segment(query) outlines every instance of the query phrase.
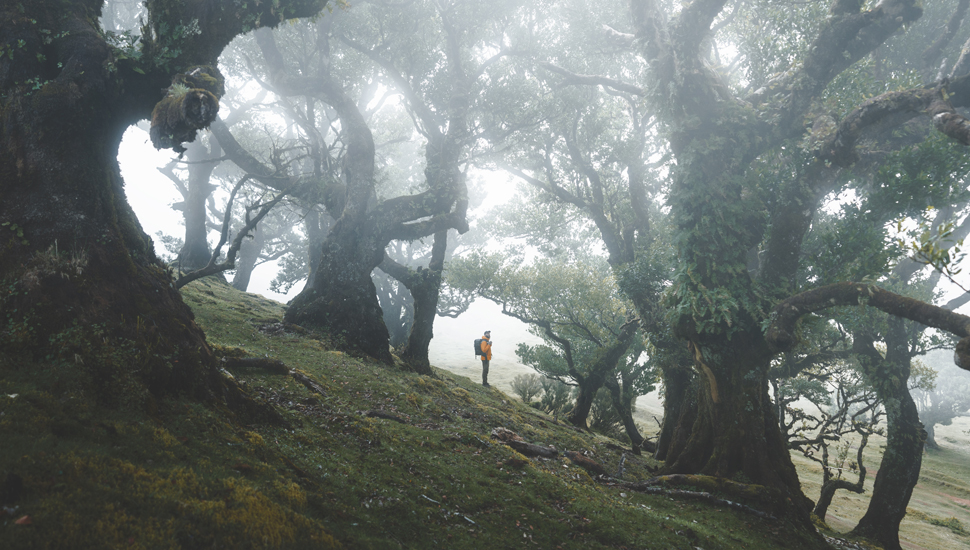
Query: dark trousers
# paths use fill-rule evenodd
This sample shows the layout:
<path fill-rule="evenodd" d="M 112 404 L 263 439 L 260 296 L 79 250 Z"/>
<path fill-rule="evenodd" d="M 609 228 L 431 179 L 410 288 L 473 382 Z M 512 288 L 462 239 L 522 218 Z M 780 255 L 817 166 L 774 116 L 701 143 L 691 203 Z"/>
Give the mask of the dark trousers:
<path fill-rule="evenodd" d="M 483 384 L 487 384 L 487 379 L 489 368 L 489 360 L 485 359 L 482 359 L 482 368 L 483 366 L 482 376 Z"/>

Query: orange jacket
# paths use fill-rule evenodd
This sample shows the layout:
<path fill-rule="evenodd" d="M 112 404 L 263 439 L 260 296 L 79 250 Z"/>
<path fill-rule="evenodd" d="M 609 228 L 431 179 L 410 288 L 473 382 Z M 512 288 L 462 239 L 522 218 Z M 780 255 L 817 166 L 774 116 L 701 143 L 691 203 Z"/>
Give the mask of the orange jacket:
<path fill-rule="evenodd" d="M 481 348 L 482 353 L 481 358 L 483 360 L 491 360 L 492 356 L 491 347 L 491 343 L 487 337 L 484 336 L 482 337 Z"/>

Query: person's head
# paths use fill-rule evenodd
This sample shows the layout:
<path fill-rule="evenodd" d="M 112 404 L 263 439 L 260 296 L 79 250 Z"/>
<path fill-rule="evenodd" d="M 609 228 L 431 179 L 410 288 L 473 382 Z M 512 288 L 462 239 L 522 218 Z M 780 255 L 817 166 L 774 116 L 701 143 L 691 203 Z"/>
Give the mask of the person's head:
<path fill-rule="evenodd" d="M 490 331 L 485 331 L 484 334 L 485 338 L 489 338 L 490 340 Z"/>

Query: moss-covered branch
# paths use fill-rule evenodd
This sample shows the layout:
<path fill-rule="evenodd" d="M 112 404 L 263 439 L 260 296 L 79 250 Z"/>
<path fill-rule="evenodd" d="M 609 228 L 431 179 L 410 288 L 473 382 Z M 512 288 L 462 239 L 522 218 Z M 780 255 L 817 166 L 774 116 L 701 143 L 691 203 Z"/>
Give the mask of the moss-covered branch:
<path fill-rule="evenodd" d="M 772 321 L 766 332 L 767 342 L 777 352 L 790 350 L 796 344 L 795 328 L 798 321 L 802 316 L 834 307 L 847 306 L 870 306 L 889 314 L 915 321 L 953 334 L 962 338 L 956 348 L 955 363 L 962 368 L 970 370 L 970 317 L 918 300 L 893 293 L 871 284 L 845 282 L 829 285 L 798 294 L 777 305 L 772 312 Z"/>

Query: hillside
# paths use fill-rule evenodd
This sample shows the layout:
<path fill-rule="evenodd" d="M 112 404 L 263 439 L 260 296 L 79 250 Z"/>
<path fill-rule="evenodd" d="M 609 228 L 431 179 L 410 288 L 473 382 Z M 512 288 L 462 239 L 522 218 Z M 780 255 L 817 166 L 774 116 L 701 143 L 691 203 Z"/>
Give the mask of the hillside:
<path fill-rule="evenodd" d="M 109 408 L 74 383 L 72 376 L 47 363 L 0 357 L 0 548 L 519 548 L 807 549 L 825 547 L 817 538 L 785 523 L 715 502 L 665 494 L 644 494 L 622 484 L 650 479 L 655 461 L 626 453 L 622 479 L 606 482 L 563 455 L 566 450 L 580 453 L 614 475 L 625 453 L 618 442 L 574 430 L 500 392 L 443 369 L 433 377 L 420 377 L 345 354 L 295 327 L 281 325 L 282 305 L 212 281 L 197 281 L 182 293 L 226 363 L 226 373 L 280 413 L 255 424 L 243 424 L 223 409 L 186 399 L 157 400 L 148 411 L 126 406 L 125 395 L 118 395 Z M 954 548 L 968 540 L 961 523 L 947 523 L 951 509 L 939 507 L 923 512 L 922 548 Z M 948 454 L 935 461 L 930 455 L 924 468 L 966 499 L 966 465 Z M 558 454 L 552 458 L 526 457 L 491 436 L 496 427 L 513 431 L 530 444 L 556 447 Z M 273 358 L 279 362 L 237 361 L 242 358 Z"/>

